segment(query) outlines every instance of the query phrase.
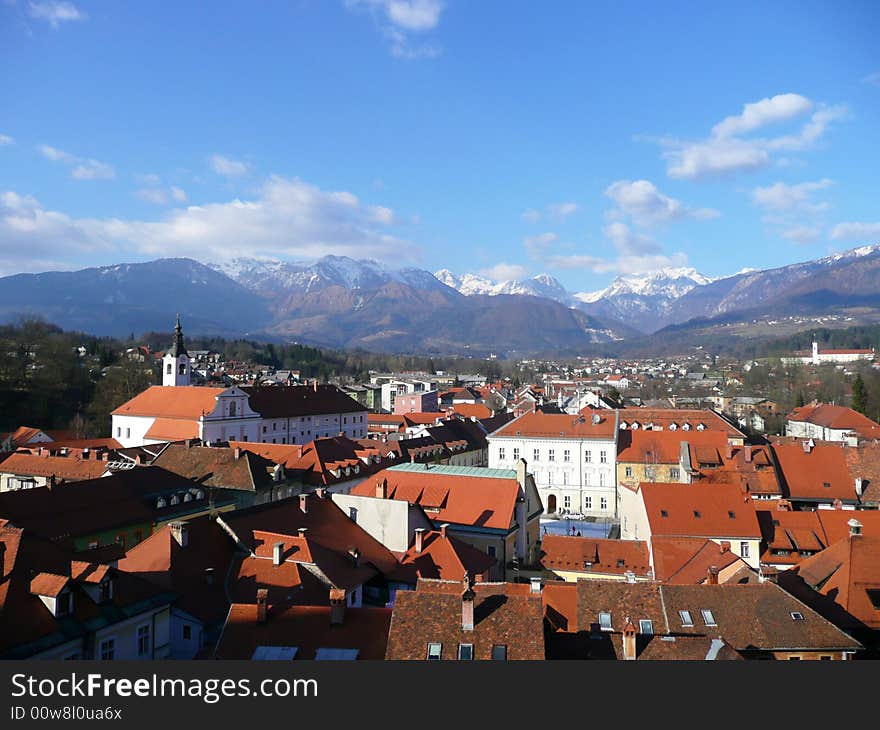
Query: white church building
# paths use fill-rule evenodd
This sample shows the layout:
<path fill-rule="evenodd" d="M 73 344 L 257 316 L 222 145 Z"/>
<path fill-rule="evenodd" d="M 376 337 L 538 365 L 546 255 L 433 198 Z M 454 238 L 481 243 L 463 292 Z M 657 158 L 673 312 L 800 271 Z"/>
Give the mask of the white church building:
<path fill-rule="evenodd" d="M 795 352 L 792 356 L 780 358 L 782 362 L 788 364 L 807 364 L 818 365 L 828 363 L 849 363 L 864 360 L 874 360 L 876 354 L 874 349 L 832 349 L 820 350 L 817 342 L 813 340 L 811 352 Z"/>
<path fill-rule="evenodd" d="M 161 386 L 152 386 L 113 411 L 111 435 L 124 447 L 129 447 L 198 438 L 204 442 L 243 441 L 290 444 L 310 442 L 315 438 L 343 434 L 351 438 L 366 438 L 368 429 L 366 408 L 332 386 L 270 386 L 265 388 L 215 387 L 192 386 L 191 381 L 191 360 L 184 344 L 181 324 L 178 316 L 173 343 L 163 357 Z M 260 413 L 252 407 L 252 403 L 260 403 Z"/>

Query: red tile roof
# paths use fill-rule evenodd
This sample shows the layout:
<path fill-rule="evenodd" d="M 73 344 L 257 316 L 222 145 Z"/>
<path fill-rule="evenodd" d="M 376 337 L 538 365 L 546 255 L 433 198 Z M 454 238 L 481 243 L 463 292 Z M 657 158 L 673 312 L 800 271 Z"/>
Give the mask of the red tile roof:
<path fill-rule="evenodd" d="M 735 537 L 760 540 L 761 535 L 753 501 L 736 486 L 723 484 L 675 484 L 643 482 L 640 487 L 646 510 L 652 536 L 700 537 L 713 538 Z"/>
<path fill-rule="evenodd" d="M 650 562 L 647 544 L 642 541 L 637 541 L 549 535 L 542 536 L 540 562 L 545 570 L 600 573 L 622 576 L 630 571 L 641 578 L 650 575 Z"/>
<path fill-rule="evenodd" d="M 187 420 L 168 418 L 156 418 L 145 434 L 145 438 L 163 441 L 175 441 L 187 439 L 199 438 L 200 434 L 199 429 L 199 423 L 194 420 Z"/>
<path fill-rule="evenodd" d="M 217 398 L 228 389 L 224 388 L 193 386 L 152 386 L 113 411 L 111 415 L 144 416 L 162 417 L 168 419 L 190 419 L 197 420 L 201 415 L 213 412 L 217 404 Z"/>
<path fill-rule="evenodd" d="M 330 625 L 330 606 L 292 606 L 283 608 L 270 606 L 266 623 L 257 623 L 257 607 L 252 604 L 233 604 L 214 655 L 215 659 L 251 659 L 258 647 L 297 647 L 296 659 L 314 659 L 318 649 L 356 649 L 359 660 L 382 660 L 385 656 L 392 611 L 386 608 L 346 608 L 342 625 Z"/>
<path fill-rule="evenodd" d="M 31 580 L 30 588 L 31 594 L 51 597 L 57 597 L 67 586 L 71 579 L 68 576 L 42 572 L 38 574 Z"/>
<path fill-rule="evenodd" d="M 812 403 L 793 410 L 787 417 L 787 421 L 805 422 L 831 429 L 855 431 L 862 439 L 880 439 L 880 424 L 853 410 L 843 406 L 821 403 Z"/>
<path fill-rule="evenodd" d="M 391 468 L 381 471 L 353 488 L 351 494 L 361 496 L 376 496 L 376 483 L 386 481 L 388 498 L 406 501 L 423 507 L 432 521 L 502 530 L 508 530 L 515 523 L 515 506 L 521 490 L 516 478 L 495 478 L 444 473 L 440 469 L 432 470 L 428 467 L 423 471 L 403 471 Z"/>
<path fill-rule="evenodd" d="M 722 450 L 727 443 L 727 435 L 719 431 L 679 431 L 631 430 L 627 429 L 620 432 L 618 439 L 618 463 L 659 464 L 678 464 L 680 460 L 682 441 L 699 448 L 709 446 Z"/>
<path fill-rule="evenodd" d="M 561 414 L 554 414 L 538 412 L 527 413 L 511 421 L 492 434 L 493 437 L 527 438 L 549 438 L 596 439 L 613 440 L 616 433 L 615 418 L 611 411 L 593 411 L 591 415 L 599 415 L 600 423 L 594 424 L 590 416 L 583 417 Z"/>
<path fill-rule="evenodd" d="M 77 481 L 98 478 L 107 470 L 107 463 L 98 459 L 83 459 L 77 456 L 52 456 L 45 454 L 26 452 L 17 452 L 12 454 L 0 463 L 0 472 L 22 476 L 31 476 L 50 477 L 54 475 L 58 480 L 71 481 Z"/>
<path fill-rule="evenodd" d="M 676 409 L 640 408 L 624 408 L 616 411 L 619 416 L 621 427 L 625 421 L 628 428 L 635 422 L 639 423 L 641 429 L 650 424 L 657 428 L 669 431 L 672 424 L 676 424 L 678 430 L 689 432 L 697 431 L 700 424 L 705 425 L 705 430 L 720 431 L 727 434 L 728 438 L 739 440 L 744 439 L 745 434 L 716 412 L 709 409 Z M 593 412 L 588 408 L 581 411 L 586 415 Z M 688 425 L 689 429 L 684 429 L 684 425 Z"/>
<path fill-rule="evenodd" d="M 786 487 L 784 494 L 788 499 L 797 500 L 832 502 L 836 499 L 847 502 L 856 502 L 855 484 L 850 472 L 843 449 L 837 444 L 820 442 L 807 451 L 804 443 L 777 443 L 772 447 Z"/>
<path fill-rule="evenodd" d="M 710 540 L 701 538 L 681 538 L 657 536 L 652 539 L 651 547 L 654 561 L 655 580 L 672 584 L 700 584 L 707 581 L 709 569 L 716 568 L 720 571 L 736 563 L 742 563 L 741 559 L 727 547 Z"/>
<path fill-rule="evenodd" d="M 539 660 L 544 658 L 543 609 L 540 593 L 531 594 L 529 585 L 498 583 L 474 583 L 474 630 L 462 629 L 462 594 L 465 586 L 462 581 L 434 581 L 420 580 L 415 591 L 399 591 L 396 595 L 386 654 L 387 659 L 426 660 L 429 643 L 441 643 L 441 659 L 457 659 L 459 644 L 472 644 L 474 660 L 492 659 L 493 646 L 506 646 L 506 658 L 510 660 Z"/>
<path fill-rule="evenodd" d="M 456 580 L 467 571 L 476 576 L 484 575 L 496 563 L 496 559 L 470 545 L 450 536 L 443 536 L 440 531 L 429 531 L 423 534 L 422 552 L 417 552 L 415 544 L 400 558 L 401 566 L 388 577 L 389 580 L 407 583 L 415 585 L 420 578 L 426 578 L 446 580 Z"/>

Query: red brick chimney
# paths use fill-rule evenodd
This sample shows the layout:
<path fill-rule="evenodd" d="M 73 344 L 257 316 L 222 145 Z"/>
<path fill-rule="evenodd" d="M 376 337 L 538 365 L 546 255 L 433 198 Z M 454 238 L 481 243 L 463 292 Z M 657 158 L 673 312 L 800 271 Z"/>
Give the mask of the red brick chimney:
<path fill-rule="evenodd" d="M 722 554 L 729 552 L 730 552 L 731 548 L 731 545 L 729 541 L 722 541 L 720 544 L 720 549 Z"/>
<path fill-rule="evenodd" d="M 717 566 L 710 566 L 707 571 L 707 578 L 706 583 L 709 585 L 718 585 L 719 579 L 719 570 Z"/>
<path fill-rule="evenodd" d="M 422 552 L 423 548 L 425 528 L 415 528 L 415 543 L 414 545 L 416 553 L 419 554 Z"/>
<path fill-rule="evenodd" d="M 268 590 L 264 588 L 257 589 L 257 623 L 264 623 L 267 621 L 268 609 Z"/>
<path fill-rule="evenodd" d="M 376 497 L 382 499 L 387 499 L 387 479 L 383 479 L 381 482 L 377 480 L 376 487 Z"/>
<path fill-rule="evenodd" d="M 463 579 L 463 583 L 464 589 L 462 593 L 462 630 L 467 631 L 474 631 L 474 619 L 475 593 L 473 588 L 474 582 L 470 573 L 466 572 Z"/>
<path fill-rule="evenodd" d="M 752 446 L 747 444 L 744 448 L 744 461 L 751 464 L 753 456 Z"/>
<path fill-rule="evenodd" d="M 346 594 L 344 589 L 338 588 L 331 588 L 329 593 L 330 609 L 330 625 L 343 625 L 346 608 Z"/>
<path fill-rule="evenodd" d="M 636 630 L 629 617 L 627 617 L 625 626 L 623 632 L 623 654 L 625 660 L 636 660 Z"/>

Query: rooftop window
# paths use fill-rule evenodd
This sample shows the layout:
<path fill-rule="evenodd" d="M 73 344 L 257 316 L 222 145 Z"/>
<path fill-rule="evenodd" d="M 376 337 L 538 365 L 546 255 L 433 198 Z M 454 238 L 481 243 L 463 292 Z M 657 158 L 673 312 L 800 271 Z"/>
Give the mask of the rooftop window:
<path fill-rule="evenodd" d="M 439 660 L 441 656 L 442 644 L 438 643 L 428 643 L 427 660 Z"/>
<path fill-rule="evenodd" d="M 502 660 L 502 661 L 507 659 L 507 649 L 506 645 L 493 645 L 492 650 L 492 660 Z"/>
<path fill-rule="evenodd" d="M 683 627 L 690 627 L 694 626 L 692 617 L 689 611 L 685 610 L 680 610 L 679 614 Z"/>
<path fill-rule="evenodd" d="M 611 631 L 613 627 L 612 626 L 612 618 L 610 612 L 599 612 L 599 622 L 600 628 L 604 631 Z"/>
<path fill-rule="evenodd" d="M 700 511 L 696 510 L 694 510 L 693 513 L 694 517 L 697 518 L 701 518 L 701 514 Z"/>
<path fill-rule="evenodd" d="M 649 635 L 653 635 L 653 623 L 651 620 L 643 619 L 639 621 L 639 632 L 643 634 Z"/>
<path fill-rule="evenodd" d="M 711 610 L 707 609 L 702 609 L 701 613 L 705 626 L 717 626 L 714 616 Z"/>
<path fill-rule="evenodd" d="M 791 612 L 791 616 L 792 620 L 800 621 L 804 620 L 804 615 L 800 612 Z"/>
<path fill-rule="evenodd" d="M 473 644 L 459 644 L 458 651 L 458 660 L 473 660 L 474 656 L 474 649 Z"/>

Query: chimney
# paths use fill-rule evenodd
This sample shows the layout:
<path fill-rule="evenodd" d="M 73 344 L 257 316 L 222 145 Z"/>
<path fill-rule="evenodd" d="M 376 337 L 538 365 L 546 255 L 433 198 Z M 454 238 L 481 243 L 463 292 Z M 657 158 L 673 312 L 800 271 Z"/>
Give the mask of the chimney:
<path fill-rule="evenodd" d="M 188 522 L 179 521 L 169 523 L 169 527 L 171 534 L 174 539 L 181 547 L 185 548 L 188 546 L 189 530 Z"/>
<path fill-rule="evenodd" d="M 415 528 L 415 550 L 417 554 L 421 553 L 423 549 L 423 543 L 425 528 Z"/>
<path fill-rule="evenodd" d="M 315 492 L 316 496 L 320 499 L 325 499 L 327 495 L 327 489 L 324 487 L 318 487 Z"/>
<path fill-rule="evenodd" d="M 725 447 L 725 459 L 729 461 L 730 460 L 732 459 L 733 455 L 733 448 L 731 444 L 727 443 Z"/>
<path fill-rule="evenodd" d="M 388 495 L 387 490 L 387 479 L 383 479 L 382 481 L 377 481 L 376 486 L 376 497 L 380 499 L 387 499 Z"/>
<path fill-rule="evenodd" d="M 277 542 L 273 544 L 273 566 L 280 566 L 284 561 L 284 542 Z"/>
<path fill-rule="evenodd" d="M 448 533 L 449 523 L 443 523 L 440 527 L 440 531 L 441 537 L 446 538 L 448 537 Z"/>
<path fill-rule="evenodd" d="M 359 549 L 356 547 L 353 547 L 348 550 L 350 557 L 351 557 L 355 568 L 359 567 L 359 563 L 360 553 Z"/>
<path fill-rule="evenodd" d="M 318 391 L 318 382 L 316 379 L 313 384 L 314 393 Z"/>
<path fill-rule="evenodd" d="M 305 515 L 307 512 L 307 499 L 308 495 L 302 493 L 299 497 L 299 503 L 300 509 Z"/>
<path fill-rule="evenodd" d="M 625 626 L 623 632 L 623 648 L 624 660 L 636 660 L 636 630 L 629 617 L 627 617 Z"/>
<path fill-rule="evenodd" d="M 241 451 L 240 447 L 235 447 L 233 454 L 234 454 L 234 458 L 235 460 L 239 460 L 241 455 Z"/>
<path fill-rule="evenodd" d="M 542 594 L 542 582 L 540 576 L 535 576 L 530 578 L 530 594 Z"/>
<path fill-rule="evenodd" d="M 864 480 L 860 476 L 855 479 L 855 491 L 857 496 L 861 497 L 863 493 L 864 489 Z"/>
<path fill-rule="evenodd" d="M 852 517 L 847 523 L 850 529 L 849 533 L 851 537 L 860 536 L 862 533 L 862 525 L 859 521 Z"/>
<path fill-rule="evenodd" d="M 729 541 L 722 541 L 720 544 L 721 553 L 723 554 L 731 551 L 731 545 Z"/>
<path fill-rule="evenodd" d="M 346 605 L 346 594 L 344 589 L 338 588 L 331 588 L 329 593 L 330 607 L 330 624 L 338 626 L 343 624 L 345 615 Z"/>
<path fill-rule="evenodd" d="M 205 568 L 205 581 L 207 585 L 213 585 L 214 581 L 214 568 L 210 567 Z"/>
<path fill-rule="evenodd" d="M 707 578 L 706 583 L 709 585 L 718 585 L 719 580 L 719 568 L 713 565 L 708 568 L 707 573 Z"/>
<path fill-rule="evenodd" d="M 266 623 L 268 611 L 268 590 L 264 588 L 257 589 L 257 623 Z"/>
<path fill-rule="evenodd" d="M 753 454 L 751 445 L 746 445 L 744 448 L 744 461 L 747 463 L 751 463 L 752 461 Z"/>
<path fill-rule="evenodd" d="M 463 580 L 464 589 L 461 596 L 462 600 L 462 630 L 467 631 L 474 631 L 474 619 L 475 593 L 473 586 L 474 582 L 472 576 L 466 571 Z"/>
<path fill-rule="evenodd" d="M 109 452 L 107 451 L 103 451 L 101 455 L 101 460 L 105 462 L 109 461 Z"/>
<path fill-rule="evenodd" d="M 802 442 L 802 446 L 805 453 L 810 454 L 812 450 L 815 445 L 813 439 L 809 439 L 809 440 Z"/>
<path fill-rule="evenodd" d="M 298 536 L 303 539 L 307 538 L 308 529 L 310 528 L 306 527 L 302 527 L 298 528 Z"/>

